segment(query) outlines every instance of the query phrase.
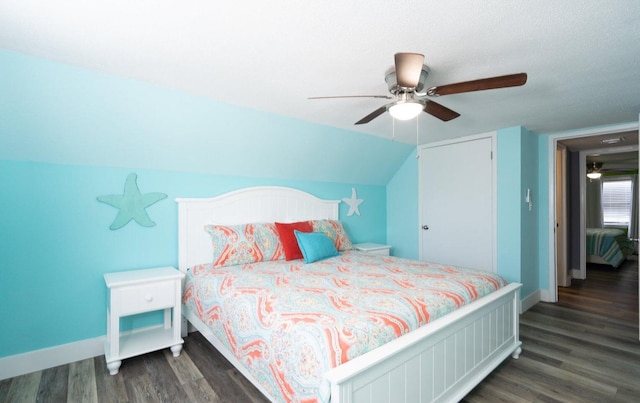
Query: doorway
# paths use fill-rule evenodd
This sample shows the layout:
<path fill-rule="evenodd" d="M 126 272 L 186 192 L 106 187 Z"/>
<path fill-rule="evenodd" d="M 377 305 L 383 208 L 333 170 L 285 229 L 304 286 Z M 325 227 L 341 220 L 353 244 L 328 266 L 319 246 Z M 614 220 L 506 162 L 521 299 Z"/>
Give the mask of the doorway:
<path fill-rule="evenodd" d="M 557 275 L 557 262 L 558 250 L 556 224 L 557 220 L 556 213 L 556 179 L 557 161 L 556 152 L 559 143 L 564 144 L 571 141 L 574 148 L 580 147 L 584 150 L 591 149 L 602 149 L 616 146 L 616 144 L 608 145 L 609 138 L 623 137 L 626 144 L 634 146 L 637 153 L 638 137 L 638 124 L 626 124 L 606 128 L 585 130 L 567 135 L 555 135 L 551 137 L 549 144 L 550 167 L 549 176 L 550 211 L 554 213 L 549 216 L 549 268 L 549 285 L 548 294 L 543 300 L 550 302 L 557 302 Z M 584 202 L 584 190 L 581 190 L 578 197 L 580 202 L 580 215 L 579 226 L 573 225 L 573 230 L 569 229 L 572 239 L 578 238 L 578 242 L 581 246 L 579 254 L 580 266 L 586 265 L 585 253 Z M 578 171 L 578 177 L 586 178 L 586 158 L 582 163 L 578 162 L 574 171 Z"/>

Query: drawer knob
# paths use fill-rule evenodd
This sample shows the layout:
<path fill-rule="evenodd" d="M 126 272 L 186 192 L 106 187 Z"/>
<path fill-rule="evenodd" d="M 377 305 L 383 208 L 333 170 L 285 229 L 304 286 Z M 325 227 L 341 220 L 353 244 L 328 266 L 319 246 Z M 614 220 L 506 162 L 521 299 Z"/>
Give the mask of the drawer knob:
<path fill-rule="evenodd" d="M 149 302 L 153 301 L 153 295 L 147 295 L 145 298 L 147 302 Z"/>

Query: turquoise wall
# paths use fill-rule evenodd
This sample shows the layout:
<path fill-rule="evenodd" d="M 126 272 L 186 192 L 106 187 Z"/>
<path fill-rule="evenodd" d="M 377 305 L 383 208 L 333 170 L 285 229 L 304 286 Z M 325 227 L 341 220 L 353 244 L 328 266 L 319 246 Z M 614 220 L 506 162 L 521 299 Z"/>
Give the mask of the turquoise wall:
<path fill-rule="evenodd" d="M 522 176 L 520 190 L 521 228 L 520 238 L 521 242 L 521 279 L 523 286 L 520 296 L 525 297 L 535 292 L 540 288 L 539 279 L 539 253 L 540 247 L 538 242 L 539 236 L 538 220 L 539 216 L 539 201 L 535 198 L 540 192 L 538 176 L 538 136 L 523 127 L 521 133 L 522 138 L 520 155 Z M 530 189 L 532 201 L 531 209 L 525 201 L 526 189 Z"/>
<path fill-rule="evenodd" d="M 522 169 L 520 161 L 522 144 L 521 127 L 516 127 L 499 130 L 497 134 L 497 233 L 498 251 L 497 255 L 498 272 L 510 281 L 521 282 L 521 262 L 522 254 L 520 238 L 521 234 L 521 207 L 522 203 L 521 194 L 521 183 Z"/>
<path fill-rule="evenodd" d="M 233 176 L 255 176 L 318 181 L 386 185 L 414 147 L 409 145 L 367 135 L 328 127 L 252 109 L 243 108 L 206 98 L 115 76 L 100 73 L 6 51 L 0 49 L 0 159 L 33 161 L 78 165 L 131 167 L 182 172 L 194 172 Z"/>
<path fill-rule="evenodd" d="M 550 215 L 549 202 L 550 195 L 549 190 L 550 183 L 549 182 L 550 158 L 548 150 L 549 135 L 538 135 L 537 139 L 538 147 L 538 197 L 536 198 L 538 213 L 538 219 L 537 223 L 538 233 L 538 254 L 539 276 L 538 280 L 539 288 L 544 290 L 549 288 L 549 262 L 550 256 L 549 243 L 550 239 L 549 234 L 549 219 Z"/>
<path fill-rule="evenodd" d="M 174 198 L 212 196 L 244 187 L 265 185 L 288 186 L 303 190 L 325 199 L 340 199 L 351 195 L 351 184 L 224 176 L 138 169 L 62 165 L 31 162 L 0 161 L 0 180 L 3 196 L 0 200 L 2 230 L 0 234 L 0 293 L 3 302 L 0 306 L 3 329 L 0 333 L 0 357 L 100 336 L 106 334 L 106 289 L 102 275 L 108 272 L 177 264 L 177 208 Z M 355 185 L 359 197 L 365 200 L 360 206 L 360 216 L 347 217 L 348 205 L 340 204 L 340 218 L 353 242 L 386 242 L 386 187 L 374 185 Z M 96 200 L 97 195 L 122 193 L 125 179 L 130 172 L 136 172 L 141 193 L 164 192 L 168 197 L 146 209 L 156 226 L 147 228 L 131 222 L 120 230 L 111 231 L 109 227 L 117 213 L 117 209 Z M 151 323 L 153 317 L 133 317 L 122 328 L 129 328 Z"/>
<path fill-rule="evenodd" d="M 386 185 L 416 147 L 389 140 L 300 121 L 118 77 L 0 50 L 0 186 L 0 223 L 0 316 L 4 322 L 0 336 L 0 357 L 101 336 L 106 333 L 106 289 L 102 276 L 107 272 L 177 264 L 177 214 L 175 197 L 208 197 L 244 187 L 264 185 L 291 186 L 325 199 L 350 198 L 352 186 L 363 201 L 359 208 L 361 215 L 346 216 L 347 204 L 341 204 L 340 213 L 346 229 L 354 242 L 386 242 L 387 204 Z M 118 231 L 108 230 L 118 210 L 95 199 L 100 195 L 121 193 L 128 173 L 136 172 L 141 193 L 162 192 L 169 196 L 147 209 L 156 226 L 146 229 L 133 222 Z M 147 316 L 129 318 L 122 326 L 127 329 L 152 322 L 158 318 Z"/>
<path fill-rule="evenodd" d="M 414 259 L 419 259 L 419 215 L 418 192 L 419 188 L 418 179 L 418 162 L 414 151 L 407 158 L 387 186 L 387 243 L 392 246 L 391 255 Z"/>
<path fill-rule="evenodd" d="M 498 255 L 498 273 L 504 276 L 507 280 L 521 282 L 523 286 L 520 294 L 525 297 L 539 289 L 538 234 L 538 202 L 535 196 L 539 193 L 538 186 L 538 149 L 537 136 L 521 126 L 499 130 L 497 135 L 498 149 L 497 173 L 498 179 L 498 215 L 497 219 Z M 530 189 L 532 200 L 531 211 L 525 200 L 527 189 Z"/>

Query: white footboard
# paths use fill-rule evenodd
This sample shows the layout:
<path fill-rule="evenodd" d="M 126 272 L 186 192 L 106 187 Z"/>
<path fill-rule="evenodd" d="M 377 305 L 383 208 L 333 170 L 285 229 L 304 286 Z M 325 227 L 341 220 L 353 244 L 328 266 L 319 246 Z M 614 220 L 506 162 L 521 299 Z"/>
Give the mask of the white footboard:
<path fill-rule="evenodd" d="M 331 384 L 331 403 L 413 402 L 447 402 L 460 400 L 506 358 L 510 355 L 517 359 L 521 351 L 519 336 L 519 284 L 514 283 L 496 292 L 429 324 L 330 371 L 325 375 Z"/>

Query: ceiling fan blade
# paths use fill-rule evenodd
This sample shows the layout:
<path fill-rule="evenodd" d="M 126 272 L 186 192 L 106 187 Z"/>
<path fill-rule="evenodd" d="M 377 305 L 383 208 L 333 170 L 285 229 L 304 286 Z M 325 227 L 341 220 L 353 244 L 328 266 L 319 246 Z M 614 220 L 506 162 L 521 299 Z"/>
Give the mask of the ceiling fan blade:
<path fill-rule="evenodd" d="M 363 118 L 354 124 L 357 125 L 364 124 L 369 123 L 369 122 L 382 114 L 387 111 L 388 104 L 377 109 Z"/>
<path fill-rule="evenodd" d="M 485 90 L 519 86 L 524 85 L 527 80 L 527 73 L 519 73 L 517 74 L 507 75 L 469 81 L 439 86 L 432 87 L 427 90 L 427 95 L 432 96 L 437 96 Z"/>
<path fill-rule="evenodd" d="M 415 53 L 397 53 L 395 56 L 395 68 L 397 85 L 404 88 L 414 88 L 418 85 L 424 61 L 424 55 Z"/>
<path fill-rule="evenodd" d="M 423 110 L 427 113 L 445 122 L 456 118 L 460 116 L 460 114 L 444 106 L 433 101 L 425 101 L 427 102 Z"/>
<path fill-rule="evenodd" d="M 325 99 L 344 98 L 376 98 L 389 99 L 393 99 L 393 97 L 385 95 L 349 95 L 345 96 L 329 96 L 311 97 L 307 98 L 310 99 Z"/>

